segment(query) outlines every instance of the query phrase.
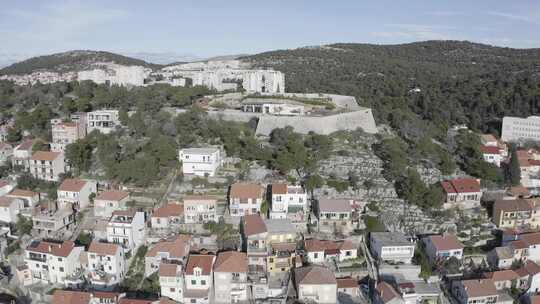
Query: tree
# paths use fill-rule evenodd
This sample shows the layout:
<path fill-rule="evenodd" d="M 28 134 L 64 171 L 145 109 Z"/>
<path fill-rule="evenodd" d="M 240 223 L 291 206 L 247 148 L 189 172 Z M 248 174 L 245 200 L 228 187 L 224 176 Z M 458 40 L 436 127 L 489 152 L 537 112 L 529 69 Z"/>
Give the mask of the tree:
<path fill-rule="evenodd" d="M 8 129 L 7 138 L 6 138 L 8 142 L 12 143 L 20 141 L 22 138 L 21 129 L 12 127 Z"/>
<path fill-rule="evenodd" d="M 94 148 L 94 145 L 91 140 L 86 138 L 78 140 L 74 143 L 70 144 L 66 147 L 65 155 L 71 167 L 76 169 L 80 172 L 88 171 L 90 169 L 92 156 L 92 152 Z"/>
<path fill-rule="evenodd" d="M 510 182 L 512 186 L 516 186 L 520 185 L 521 181 L 521 170 L 518 157 L 517 155 L 517 151 L 515 145 L 511 145 L 511 158 L 508 170 Z"/>
<path fill-rule="evenodd" d="M 33 227 L 33 223 L 31 219 L 25 217 L 19 214 L 17 217 L 16 228 L 18 232 L 19 236 L 25 235 L 29 235 L 30 234 Z"/>
<path fill-rule="evenodd" d="M 304 183 L 304 185 L 307 191 L 309 191 L 313 196 L 313 193 L 314 189 L 322 187 L 324 184 L 324 180 L 320 175 L 316 174 L 312 174 L 307 177 Z"/>

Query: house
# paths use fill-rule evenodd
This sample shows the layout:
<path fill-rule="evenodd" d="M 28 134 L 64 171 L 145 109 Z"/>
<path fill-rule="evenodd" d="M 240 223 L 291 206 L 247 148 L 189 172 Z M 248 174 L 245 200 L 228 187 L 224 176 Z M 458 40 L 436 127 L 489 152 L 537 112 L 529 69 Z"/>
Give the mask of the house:
<path fill-rule="evenodd" d="M 65 173 L 64 154 L 59 152 L 41 151 L 35 151 L 30 159 L 29 164 L 29 169 L 31 174 L 34 178 L 41 179 L 47 181 L 59 181 L 60 175 Z"/>
<path fill-rule="evenodd" d="M 179 159 L 182 163 L 182 170 L 184 175 L 208 176 L 211 177 L 215 176 L 219 167 L 222 165 L 222 160 L 221 151 L 217 148 L 189 148 L 187 149 L 183 149 L 179 151 Z"/>
<path fill-rule="evenodd" d="M 59 204 L 66 206 L 72 206 L 77 209 L 85 209 L 90 203 L 90 195 L 97 192 L 97 183 L 94 181 L 84 180 L 76 178 L 68 178 L 63 181 L 60 185 L 57 190 L 57 195 Z"/>
<path fill-rule="evenodd" d="M 288 219 L 266 219 L 264 221 L 267 231 L 267 244 L 269 245 L 275 243 L 295 242 L 297 237 L 297 229 L 292 222 Z"/>
<path fill-rule="evenodd" d="M 515 199 L 513 200 L 498 200 L 494 202 L 492 220 L 497 227 L 502 228 L 536 228 L 540 227 L 540 209 L 540 204 L 537 204 L 537 200 L 533 199 Z"/>
<path fill-rule="evenodd" d="M 164 262 L 167 263 L 171 263 L 175 264 L 184 263 L 190 251 L 192 238 L 191 235 L 179 235 L 171 240 L 165 240 L 157 243 L 146 252 L 145 259 L 145 276 L 149 276 L 159 269 L 159 265 Z"/>
<path fill-rule="evenodd" d="M 6 165 L 13 154 L 13 147 L 9 144 L 4 142 L 0 142 L 0 165 Z"/>
<path fill-rule="evenodd" d="M 228 251 L 219 253 L 215 261 L 213 269 L 214 303 L 234 303 L 243 302 L 248 300 L 248 279 L 247 281 L 248 264 L 247 255 L 243 252 Z"/>
<path fill-rule="evenodd" d="M 151 224 L 152 228 L 157 229 L 170 229 L 176 227 L 183 222 L 184 214 L 184 204 L 174 202 L 170 202 L 154 210 L 151 217 Z"/>
<path fill-rule="evenodd" d="M 240 227 L 242 235 L 242 245 L 243 251 L 247 252 L 249 272 L 256 273 L 265 273 L 267 265 L 266 263 L 267 253 L 267 236 L 268 234 L 266 225 L 263 219 L 258 214 L 254 214 L 250 215 L 247 215 L 242 218 L 241 226 Z"/>
<path fill-rule="evenodd" d="M 352 203 L 350 200 L 342 199 L 319 199 L 316 210 L 316 215 L 318 219 L 318 230 L 329 233 L 337 233 L 348 234 L 353 231 L 352 218 Z"/>
<path fill-rule="evenodd" d="M 52 152 L 65 152 L 67 145 L 74 143 L 78 140 L 84 138 L 86 134 L 86 126 L 82 126 L 79 122 L 65 122 L 60 119 L 52 119 L 51 122 L 51 126 L 52 140 L 50 144 Z"/>
<path fill-rule="evenodd" d="M 95 198 L 94 201 L 94 216 L 100 217 L 111 218 L 113 211 L 120 210 L 124 210 L 127 208 L 126 204 L 129 200 L 129 193 L 124 191 L 114 190 L 100 192 Z"/>
<path fill-rule="evenodd" d="M 516 154 L 520 168 L 520 172 L 521 180 L 520 178 L 521 185 L 527 188 L 535 188 L 540 186 L 540 178 L 537 176 L 540 172 L 540 152 L 536 150 L 532 149 L 526 150 L 520 150 L 516 151 Z"/>
<path fill-rule="evenodd" d="M 229 205 L 230 215 L 234 217 L 238 217 L 251 214 L 256 214 L 261 212 L 261 206 L 263 202 L 264 198 L 264 189 L 261 185 L 257 184 L 245 183 L 236 183 L 231 185 L 229 193 Z"/>
<path fill-rule="evenodd" d="M 386 282 L 382 281 L 376 284 L 374 297 L 373 304 L 404 304 L 405 302 L 401 296 L 392 285 Z"/>
<path fill-rule="evenodd" d="M 336 240 L 304 239 L 304 248 L 308 262 L 316 264 L 322 264 L 328 261 L 334 260 L 340 262 L 357 258 L 357 249 L 350 240 Z"/>
<path fill-rule="evenodd" d="M 456 235 L 446 234 L 444 235 L 433 235 L 425 238 L 424 241 L 425 245 L 425 249 L 429 259 L 433 263 L 437 261 L 447 259 L 451 257 L 454 257 L 460 260 L 462 259 L 464 246 L 457 238 Z"/>
<path fill-rule="evenodd" d="M 292 267 L 293 269 L 298 262 L 301 266 L 301 260 L 296 254 L 296 242 L 289 242 L 287 243 L 274 243 L 270 244 L 270 248 L 269 253 L 267 259 L 267 269 L 269 273 L 276 273 L 289 272 Z"/>
<path fill-rule="evenodd" d="M 6 197 L 17 198 L 23 201 L 23 207 L 26 208 L 31 208 L 35 206 L 39 203 L 40 197 L 39 193 L 27 190 L 18 189 L 14 189 L 14 190 L 7 194 L 6 193 Z"/>
<path fill-rule="evenodd" d="M 301 185 L 289 185 L 285 183 L 276 183 L 271 185 L 271 191 L 272 203 L 269 217 L 272 219 L 283 219 L 287 218 L 296 223 L 304 223 L 307 219 L 308 207 L 307 194 Z"/>
<path fill-rule="evenodd" d="M 107 290 L 112 288 L 123 280 L 127 269 L 124 251 L 123 247 L 117 244 L 99 242 L 93 241 L 90 245 L 87 252 L 89 279 L 94 288 Z"/>
<path fill-rule="evenodd" d="M 32 156 L 32 149 L 34 142 L 33 140 L 25 140 L 13 149 L 13 154 L 11 159 L 13 167 L 18 167 L 28 171 L 29 168 L 30 159 Z"/>
<path fill-rule="evenodd" d="M 184 213 L 185 223 L 188 224 L 197 223 L 201 224 L 212 221 L 217 222 L 218 220 L 216 212 L 217 199 L 215 197 L 202 195 L 191 195 L 185 197 L 183 201 L 184 205 Z"/>
<path fill-rule="evenodd" d="M 441 182 L 442 189 L 445 196 L 445 199 L 443 207 L 446 208 L 451 208 L 457 206 L 467 208 L 478 206 L 480 202 L 482 196 L 482 192 L 480 188 L 480 181 L 476 179 L 468 178 L 461 178 Z"/>
<path fill-rule="evenodd" d="M 3 180 L 0 180 L 0 195 L 5 195 L 12 191 L 13 187 L 11 184 Z"/>
<path fill-rule="evenodd" d="M 72 276 L 81 270 L 81 265 L 79 261 L 80 255 L 84 250 L 84 246 L 75 246 L 74 242 L 70 241 L 65 241 L 61 243 L 44 241 L 32 241 L 25 250 L 25 262 L 29 269 L 32 275 L 32 281 L 35 283 L 41 282 L 49 284 L 65 284 L 68 277 Z"/>
<path fill-rule="evenodd" d="M 497 290 L 493 281 L 489 279 L 469 279 L 471 280 L 454 281 L 452 285 L 452 293 L 457 300 L 461 304 L 488 303 L 496 303 L 499 296 Z"/>
<path fill-rule="evenodd" d="M 127 252 L 137 248 L 144 243 L 146 229 L 144 212 L 142 212 L 131 210 L 122 210 L 120 211 L 114 211 L 107 225 L 106 231 L 107 235 L 107 240 L 108 242 L 122 245 Z"/>
<path fill-rule="evenodd" d="M 509 289 L 513 286 L 516 286 L 516 282 L 518 282 L 521 276 L 513 270 L 500 270 L 496 271 L 484 273 L 484 278 L 492 280 L 497 290 Z"/>
<path fill-rule="evenodd" d="M 316 265 L 302 267 L 294 269 L 294 280 L 298 300 L 306 302 L 313 301 L 316 303 L 337 303 L 337 282 L 333 272 L 329 269 L 325 267 Z"/>
<path fill-rule="evenodd" d="M 482 154 L 484 161 L 485 161 L 499 167 L 501 163 L 504 159 L 498 146 L 489 146 L 483 145 L 481 146 L 480 147 L 480 151 Z"/>
<path fill-rule="evenodd" d="M 350 296 L 351 297 L 355 298 L 360 296 L 360 292 L 359 285 L 357 280 L 350 277 L 344 277 L 342 278 L 337 278 L 336 277 L 338 294 L 345 294 Z"/>
<path fill-rule="evenodd" d="M 75 218 L 75 211 L 71 208 L 59 208 L 51 203 L 46 205 L 45 204 L 39 205 L 35 208 L 32 216 L 33 228 L 32 226 L 33 231 L 43 237 L 48 237 L 55 238 L 63 236 L 74 228 Z"/>
<path fill-rule="evenodd" d="M 119 110 L 100 110 L 87 113 L 86 118 L 87 128 L 86 126 L 87 133 L 91 133 L 92 131 L 96 130 L 104 134 L 108 134 L 114 131 L 118 125 L 120 126 L 119 114 Z"/>
<path fill-rule="evenodd" d="M 54 304 L 93 304 L 92 298 L 92 294 L 88 292 L 56 289 L 53 293 L 51 303 Z"/>
<path fill-rule="evenodd" d="M 370 249 L 374 258 L 380 261 L 384 261 L 400 263 L 411 264 L 412 257 L 414 256 L 415 244 L 407 239 L 404 234 L 397 232 L 370 232 Z"/>
<path fill-rule="evenodd" d="M 536 263 L 528 259 L 521 268 L 514 270 L 518 278 L 518 282 L 517 287 L 526 291 L 526 293 L 533 294 L 538 294 L 540 291 L 540 266 Z"/>
<path fill-rule="evenodd" d="M 184 276 L 185 280 L 184 303 L 208 304 L 210 300 L 212 288 L 212 276 L 213 272 L 212 270 L 215 259 L 215 255 L 195 254 L 191 254 L 188 258 Z"/>
<path fill-rule="evenodd" d="M 20 212 L 24 207 L 24 202 L 20 199 L 7 196 L 0 196 L 0 222 L 9 223 L 16 223 L 18 220 L 18 216 Z"/>
<path fill-rule="evenodd" d="M 500 246 L 502 247 L 497 247 L 490 251 L 487 256 L 487 260 L 490 265 L 499 269 L 509 269 L 512 265 L 514 261 L 514 254 L 513 249 L 509 246 Z"/>
<path fill-rule="evenodd" d="M 183 268 L 181 264 L 167 263 L 160 263 L 158 273 L 161 296 L 166 297 L 174 301 L 179 302 L 183 302 L 184 296 L 183 292 L 184 286 Z"/>

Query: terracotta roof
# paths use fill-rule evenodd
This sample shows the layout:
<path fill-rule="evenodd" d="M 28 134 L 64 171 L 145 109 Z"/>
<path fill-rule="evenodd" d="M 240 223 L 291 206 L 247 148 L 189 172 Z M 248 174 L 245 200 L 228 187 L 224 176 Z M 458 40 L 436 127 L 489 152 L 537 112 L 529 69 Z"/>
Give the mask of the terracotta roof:
<path fill-rule="evenodd" d="M 224 252 L 220 252 L 218 255 L 214 264 L 214 271 L 219 272 L 247 272 L 248 268 L 248 262 L 247 257 L 245 252 L 233 251 L 228 251 Z"/>
<path fill-rule="evenodd" d="M 322 212 L 352 212 L 352 208 L 349 200 L 343 199 L 322 199 L 318 200 L 319 211 Z"/>
<path fill-rule="evenodd" d="M 9 186 L 9 183 L 3 180 L 0 180 L 0 187 Z"/>
<path fill-rule="evenodd" d="M 506 212 L 517 211 L 521 211 L 532 210 L 532 206 L 533 207 L 531 203 L 523 199 L 517 199 L 513 200 L 496 200 L 493 206 L 494 214 L 498 214 L 495 212 L 498 210 L 503 210 Z"/>
<path fill-rule="evenodd" d="M 337 287 L 340 288 L 358 288 L 358 281 L 350 277 L 345 277 L 347 278 L 336 278 L 337 282 Z"/>
<path fill-rule="evenodd" d="M 483 145 L 481 146 L 480 147 L 480 151 L 485 154 L 500 154 L 500 152 L 499 147 L 493 146 L 487 146 Z"/>
<path fill-rule="evenodd" d="M 169 258 L 180 259 L 186 256 L 189 252 L 190 242 L 192 238 L 190 235 L 179 235 L 172 241 L 163 241 L 156 244 L 146 253 L 145 257 L 153 257 L 157 256 L 161 252 L 169 252 Z"/>
<path fill-rule="evenodd" d="M 159 276 L 171 277 L 175 277 L 177 276 L 179 271 L 178 266 L 181 270 L 181 266 L 177 264 L 171 264 L 161 263 L 159 266 L 159 270 L 158 272 Z"/>
<path fill-rule="evenodd" d="M 0 149 L 6 149 L 10 150 L 14 148 L 9 144 L 10 143 L 0 142 L 0 143 Z"/>
<path fill-rule="evenodd" d="M 14 198 L 9 197 L 5 196 L 0 196 L 0 207 L 9 207 L 12 203 L 14 199 Z"/>
<path fill-rule="evenodd" d="M 350 240 L 343 240 L 337 241 L 329 240 L 309 239 L 304 240 L 304 247 L 307 252 L 314 252 L 331 251 L 350 250 L 355 249 L 355 247 Z"/>
<path fill-rule="evenodd" d="M 193 200 L 198 201 L 196 200 L 203 201 L 217 201 L 217 197 L 209 195 L 188 195 L 183 198 L 184 202 L 187 200 Z"/>
<path fill-rule="evenodd" d="M 152 304 L 154 301 L 155 300 L 137 299 L 122 298 L 117 302 L 120 304 Z"/>
<path fill-rule="evenodd" d="M 292 242 L 288 243 L 273 243 L 271 244 L 271 248 L 277 251 L 288 252 L 292 252 L 296 250 L 296 243 Z"/>
<path fill-rule="evenodd" d="M 446 193 L 461 193 L 480 192 L 480 184 L 477 179 L 471 178 L 460 178 L 441 182 L 441 185 Z"/>
<path fill-rule="evenodd" d="M 505 281 L 509 281 L 520 278 L 520 277 L 515 271 L 511 270 L 499 270 L 501 271 L 497 271 L 484 273 L 485 278 L 493 280 L 494 282 Z"/>
<path fill-rule="evenodd" d="M 180 216 L 184 214 L 184 208 L 183 204 L 179 203 L 169 203 L 165 205 L 158 208 L 153 211 L 152 217 L 165 217 Z"/>
<path fill-rule="evenodd" d="M 310 285 L 333 284 L 337 284 L 336 278 L 331 270 L 325 267 L 316 265 L 307 266 L 298 268 L 295 268 L 294 273 L 295 278 L 296 286 L 306 284 Z"/>
<path fill-rule="evenodd" d="M 31 160 L 50 161 L 54 161 L 55 159 L 61 155 L 61 153 L 60 152 L 44 151 L 37 151 L 32 155 Z"/>
<path fill-rule="evenodd" d="M 263 197 L 264 189 L 261 185 L 257 184 L 247 183 L 236 183 L 232 185 L 231 184 L 230 195 L 231 198 L 237 198 L 241 200 L 241 201 L 249 199 L 262 199 Z"/>
<path fill-rule="evenodd" d="M 527 260 L 524 265 L 520 268 L 515 271 L 522 277 L 526 275 L 523 274 L 534 275 L 540 273 L 540 266 L 534 262 L 530 260 Z"/>
<path fill-rule="evenodd" d="M 105 243 L 94 241 L 89 245 L 88 251 L 90 253 L 96 253 L 100 255 L 108 255 L 115 256 L 120 247 L 118 244 L 109 243 Z"/>
<path fill-rule="evenodd" d="M 437 251 L 443 251 L 459 249 L 463 249 L 464 247 L 463 245 L 458 239 L 455 235 L 447 234 L 445 235 L 434 235 L 429 237 L 429 238 L 435 247 Z"/>
<path fill-rule="evenodd" d="M 177 302 L 168 298 L 164 297 L 161 297 L 159 301 L 159 304 L 177 304 Z"/>
<path fill-rule="evenodd" d="M 129 193 L 124 191 L 116 190 L 107 190 L 109 191 L 104 191 L 100 193 L 96 196 L 95 200 L 97 200 L 118 201 L 123 199 L 128 196 L 129 196 Z"/>
<path fill-rule="evenodd" d="M 497 291 L 493 281 L 489 279 L 474 279 L 468 280 L 461 281 L 469 298 L 482 297 L 492 296 L 497 295 Z"/>
<path fill-rule="evenodd" d="M 15 189 L 8 194 L 8 195 L 12 196 L 29 197 L 33 197 L 39 194 L 37 193 L 29 190 Z"/>
<path fill-rule="evenodd" d="M 400 297 L 399 293 L 388 283 L 383 281 L 377 284 L 376 288 L 377 292 L 383 303 L 387 303 L 396 298 L 400 298 Z"/>
<path fill-rule="evenodd" d="M 86 304 L 90 303 L 91 298 L 91 294 L 87 292 L 75 291 L 59 290 L 55 290 L 54 295 L 53 293 L 51 304 Z"/>
<path fill-rule="evenodd" d="M 529 300 L 529 304 L 540 304 L 540 295 L 529 295 L 530 299 Z"/>
<path fill-rule="evenodd" d="M 243 222 L 244 234 L 248 236 L 262 233 L 267 232 L 266 224 L 264 222 L 260 215 L 254 214 L 250 215 L 247 215 L 243 217 Z"/>
<path fill-rule="evenodd" d="M 74 242 L 70 241 L 65 241 L 62 243 L 55 243 L 44 241 L 34 241 L 29 244 L 26 249 L 27 251 L 51 254 L 55 256 L 63 257 L 67 257 L 72 251 L 75 247 Z"/>
<path fill-rule="evenodd" d="M 34 142 L 33 140 L 26 140 L 20 144 L 16 147 L 16 150 L 31 150 L 32 147 Z"/>
<path fill-rule="evenodd" d="M 287 184 L 281 183 L 276 183 L 271 185 L 272 194 L 287 194 Z"/>
<path fill-rule="evenodd" d="M 508 189 L 508 193 L 514 196 L 529 196 L 530 194 L 529 190 L 525 187 L 521 186 L 514 186 Z"/>
<path fill-rule="evenodd" d="M 106 299 L 117 298 L 120 294 L 116 292 L 97 291 L 92 291 L 92 293 L 95 298 Z"/>
<path fill-rule="evenodd" d="M 524 241 L 527 245 L 531 246 L 532 245 L 536 245 L 540 244 L 540 232 L 535 232 L 531 233 L 521 234 L 519 237 L 519 239 Z"/>
<path fill-rule="evenodd" d="M 517 240 L 509 242 L 509 244 L 512 248 L 517 249 L 523 249 L 528 248 L 528 245 L 522 240 Z"/>
<path fill-rule="evenodd" d="M 214 261 L 215 256 L 213 255 L 209 255 L 193 254 L 188 257 L 188 259 L 185 272 L 187 273 L 185 274 L 192 275 L 194 272 L 194 268 L 199 267 L 202 271 L 202 275 L 210 275 L 212 270 L 212 266 Z"/>
<path fill-rule="evenodd" d="M 480 134 L 481 138 L 485 143 L 490 142 L 497 142 L 497 140 L 495 136 L 491 134 Z"/>
<path fill-rule="evenodd" d="M 87 181 L 76 178 L 69 178 L 64 180 L 61 184 L 58 189 L 59 191 L 78 192 L 86 185 Z"/>

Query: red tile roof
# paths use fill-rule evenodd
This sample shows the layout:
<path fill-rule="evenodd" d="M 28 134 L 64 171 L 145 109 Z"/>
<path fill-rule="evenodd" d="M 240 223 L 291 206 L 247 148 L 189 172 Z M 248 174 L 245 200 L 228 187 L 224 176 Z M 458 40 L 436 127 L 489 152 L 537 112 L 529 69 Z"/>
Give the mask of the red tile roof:
<path fill-rule="evenodd" d="M 223 252 L 219 253 L 215 262 L 214 267 L 214 272 L 224 272 L 247 273 L 248 267 L 248 262 L 247 258 L 246 253 L 242 252 L 232 251 Z"/>
<path fill-rule="evenodd" d="M 455 235 L 448 234 L 446 235 L 434 235 L 429 237 L 431 241 L 435 247 L 437 251 L 443 251 L 452 250 L 463 249 L 464 247 L 463 245 L 458 239 Z"/>
<path fill-rule="evenodd" d="M 52 299 L 51 304 L 86 304 L 90 303 L 91 298 L 91 294 L 87 292 L 74 291 L 60 290 L 55 290 Z"/>
<path fill-rule="evenodd" d="M 340 288 L 358 288 L 358 281 L 350 277 L 345 277 L 347 278 L 336 278 L 337 282 L 337 287 Z"/>
<path fill-rule="evenodd" d="M 32 147 L 34 142 L 33 140 L 26 140 L 20 144 L 15 148 L 18 150 L 31 150 Z"/>
<path fill-rule="evenodd" d="M 469 298 L 482 297 L 492 296 L 497 295 L 497 291 L 493 281 L 489 279 L 474 279 L 468 280 L 461 281 Z"/>
<path fill-rule="evenodd" d="M 157 256 L 161 252 L 169 252 L 169 258 L 176 259 L 181 259 L 188 255 L 190 246 L 191 239 L 192 239 L 191 235 L 178 235 L 174 240 L 170 241 L 163 241 L 156 244 L 146 253 L 145 257 L 153 257 Z"/>
<path fill-rule="evenodd" d="M 211 273 L 215 257 L 214 255 L 209 255 L 193 254 L 188 257 L 188 259 L 185 272 L 186 272 L 186 274 L 190 275 L 194 274 L 194 268 L 199 267 L 202 271 L 202 275 L 210 275 Z"/>
<path fill-rule="evenodd" d="M 295 269 L 295 282 L 297 286 L 306 284 L 308 285 L 337 284 L 337 282 L 334 273 L 329 269 L 327 267 L 315 265 L 301 267 Z"/>
<path fill-rule="evenodd" d="M 76 178 L 69 178 L 64 180 L 61 184 L 58 189 L 59 191 L 78 192 L 82 190 L 85 185 L 86 185 L 87 181 Z"/>
<path fill-rule="evenodd" d="M 446 193 L 463 193 L 480 192 L 480 184 L 477 179 L 467 178 L 463 178 L 461 179 L 457 179 L 446 181 L 440 182 L 443 188 Z"/>
<path fill-rule="evenodd" d="M 250 214 L 243 217 L 244 225 L 244 234 L 248 236 L 261 233 L 267 232 L 266 227 L 266 225 L 260 215 L 256 214 Z"/>
<path fill-rule="evenodd" d="M 95 253 L 101 255 L 108 255 L 115 256 L 120 247 L 118 244 L 109 243 L 105 243 L 94 241 L 89 245 L 88 251 L 90 253 Z"/>
<path fill-rule="evenodd" d="M 162 263 L 159 265 L 159 269 L 158 273 L 161 278 L 161 276 L 168 277 L 175 277 L 177 276 L 179 271 L 181 268 L 181 266 L 177 264 L 170 264 Z"/>
<path fill-rule="evenodd" d="M 534 232 L 532 233 L 528 233 L 519 235 L 519 239 L 525 242 L 528 246 L 536 245 L 540 244 L 540 232 Z"/>
<path fill-rule="evenodd" d="M 276 183 L 271 185 L 272 194 L 287 194 L 287 184 L 281 183 Z"/>
<path fill-rule="evenodd" d="M 31 160 L 49 161 L 53 161 L 58 158 L 61 154 L 60 152 L 44 151 L 37 151 L 32 155 Z"/>
<path fill-rule="evenodd" d="M 184 214 L 184 208 L 183 204 L 179 203 L 169 203 L 165 205 L 154 210 L 152 217 L 167 217 L 180 216 Z"/>
<path fill-rule="evenodd" d="M 350 250 L 355 249 L 355 247 L 350 240 L 340 240 L 340 241 L 312 239 L 306 239 L 304 242 L 304 247 L 307 252 L 318 252 L 327 251 L 338 252 L 342 250 Z"/>
<path fill-rule="evenodd" d="M 500 151 L 498 147 L 494 146 L 486 146 L 482 145 L 481 147 L 480 145 L 480 151 L 485 154 L 496 154 L 496 155 L 500 154 Z"/>
<path fill-rule="evenodd" d="M 27 197 L 33 197 L 38 195 L 38 193 L 29 190 L 15 189 L 8 194 L 8 195 L 12 196 Z"/>
<path fill-rule="evenodd" d="M 72 251 L 75 247 L 74 242 L 70 241 L 65 241 L 62 243 L 55 243 L 44 241 L 36 241 L 31 243 L 27 246 L 26 251 L 36 252 L 50 254 L 60 257 L 67 257 Z"/>
<path fill-rule="evenodd" d="M 501 271 L 497 271 L 484 273 L 484 277 L 492 280 L 495 282 L 505 281 L 509 281 L 520 278 L 520 277 L 515 271 L 511 270 L 499 270 Z"/>
<path fill-rule="evenodd" d="M 389 283 L 382 281 L 382 282 L 377 283 L 376 290 L 383 303 L 387 303 L 396 298 L 400 298 L 400 296 L 398 292 Z"/>
<path fill-rule="evenodd" d="M 261 185 L 257 184 L 245 183 L 236 183 L 231 186 L 230 193 L 230 197 L 239 199 L 243 202 L 248 199 L 252 199 L 254 200 L 263 198 L 264 189 Z"/>
<path fill-rule="evenodd" d="M 109 191 L 104 191 L 100 193 L 96 196 L 95 200 L 100 200 L 115 201 L 119 201 L 123 199 L 128 196 L 129 196 L 129 193 L 124 191 L 116 190 L 107 190 Z"/>

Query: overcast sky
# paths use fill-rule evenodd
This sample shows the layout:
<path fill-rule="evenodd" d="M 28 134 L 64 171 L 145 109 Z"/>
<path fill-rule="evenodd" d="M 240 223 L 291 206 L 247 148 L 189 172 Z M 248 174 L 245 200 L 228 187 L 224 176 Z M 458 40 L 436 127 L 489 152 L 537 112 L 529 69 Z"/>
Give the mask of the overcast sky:
<path fill-rule="evenodd" d="M 354 0 L 280 0 L 268 1 L 246 0 L 142 1 L 130 0 L 98 1 L 21 0 L 4 2 L 0 11 L 0 56 L 11 56 L 44 54 L 75 49 L 104 50 L 123 53 L 147 52 L 177 54 L 204 57 L 229 54 L 252 53 L 270 50 L 340 42 L 356 42 L 390 44 L 437 39 L 467 40 L 484 43 L 521 48 L 540 47 L 540 1 L 536 0 L 406 0 L 378 0 L 374 1 Z"/>

